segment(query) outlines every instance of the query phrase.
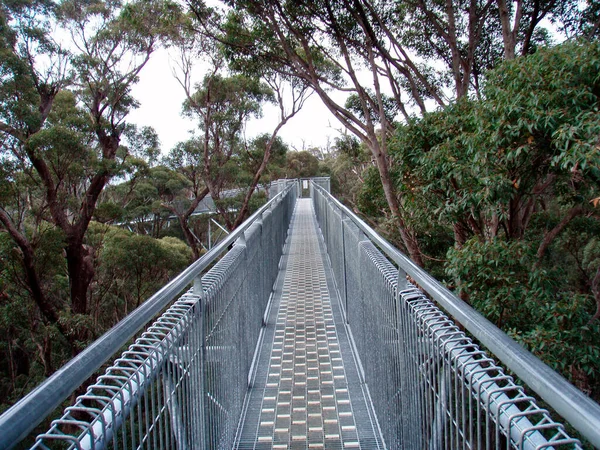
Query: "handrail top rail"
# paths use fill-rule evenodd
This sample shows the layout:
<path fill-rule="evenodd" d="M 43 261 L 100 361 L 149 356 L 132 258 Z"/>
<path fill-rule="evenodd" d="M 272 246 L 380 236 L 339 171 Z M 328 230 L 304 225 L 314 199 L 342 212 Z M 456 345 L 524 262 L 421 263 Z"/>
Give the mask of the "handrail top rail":
<path fill-rule="evenodd" d="M 293 187 L 294 183 L 287 183 L 285 189 L 278 193 L 217 245 L 188 267 L 100 337 L 15 404 L 0 416 L 0 449 L 11 448 L 23 439 L 57 407 L 121 348 L 147 323 L 153 319 L 162 309 L 178 295 L 211 264 L 271 207 L 279 203 Z"/>
<path fill-rule="evenodd" d="M 343 215 L 351 219 L 358 228 L 400 268 L 418 283 L 420 287 L 458 322 L 462 325 L 497 358 L 511 370 L 597 448 L 600 448 L 600 405 L 584 393 L 501 330 L 472 307 L 458 297 L 377 233 L 353 212 L 322 187 L 311 181 L 311 186 L 315 188 L 339 209 Z"/>

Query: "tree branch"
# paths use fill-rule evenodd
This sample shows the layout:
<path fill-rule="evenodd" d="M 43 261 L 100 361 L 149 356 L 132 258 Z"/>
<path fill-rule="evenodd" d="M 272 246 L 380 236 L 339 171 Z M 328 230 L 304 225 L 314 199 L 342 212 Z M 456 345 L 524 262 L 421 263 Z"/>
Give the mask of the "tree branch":
<path fill-rule="evenodd" d="M 541 263 L 543 257 L 547 249 L 552 242 L 556 237 L 568 224 L 572 219 L 584 213 L 584 209 L 581 205 L 577 205 L 569 210 L 563 219 L 550 231 L 546 233 L 539 247 L 536 255 L 537 259 L 534 267 L 539 267 Z"/>
<path fill-rule="evenodd" d="M 594 296 L 596 303 L 596 311 L 595 313 L 588 323 L 590 323 L 595 320 L 600 318 L 600 266 L 599 266 L 596 273 L 591 286 L 591 290 Z"/>

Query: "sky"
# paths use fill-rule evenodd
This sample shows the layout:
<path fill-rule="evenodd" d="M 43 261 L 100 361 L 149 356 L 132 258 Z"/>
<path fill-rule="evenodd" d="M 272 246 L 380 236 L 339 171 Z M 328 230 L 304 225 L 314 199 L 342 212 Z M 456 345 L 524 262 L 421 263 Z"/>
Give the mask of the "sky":
<path fill-rule="evenodd" d="M 140 80 L 131 91 L 140 104 L 139 108 L 130 113 L 129 120 L 140 126 L 152 126 L 157 132 L 161 142 L 163 155 L 167 153 L 176 143 L 188 139 L 191 130 L 195 128 L 194 121 L 181 116 L 181 106 L 185 98 L 184 92 L 172 73 L 173 62 L 167 50 L 161 49 L 155 52 L 140 74 Z M 329 141 L 332 145 L 335 136 L 339 135 L 341 126 L 316 95 L 312 95 L 306 102 L 302 110 L 284 126 L 279 135 L 292 149 L 301 150 L 313 147 L 325 147 Z M 271 132 L 278 122 L 278 108 L 274 105 L 266 105 L 262 119 L 253 119 L 247 126 L 246 137 L 250 138 L 263 132 Z"/>

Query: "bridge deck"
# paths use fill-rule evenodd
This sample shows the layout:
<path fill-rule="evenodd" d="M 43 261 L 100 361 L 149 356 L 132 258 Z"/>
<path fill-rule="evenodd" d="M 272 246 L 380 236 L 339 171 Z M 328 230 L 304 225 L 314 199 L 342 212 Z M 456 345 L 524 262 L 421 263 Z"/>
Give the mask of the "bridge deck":
<path fill-rule="evenodd" d="M 374 449 L 383 447 L 373 411 L 366 399 L 365 387 L 360 381 L 357 368 L 341 313 L 339 297 L 333 283 L 330 267 L 317 226 L 310 199 L 299 199 L 293 219 L 277 283 L 258 361 L 257 370 L 247 403 L 237 445 L 238 449 L 297 448 L 365 448 Z"/>

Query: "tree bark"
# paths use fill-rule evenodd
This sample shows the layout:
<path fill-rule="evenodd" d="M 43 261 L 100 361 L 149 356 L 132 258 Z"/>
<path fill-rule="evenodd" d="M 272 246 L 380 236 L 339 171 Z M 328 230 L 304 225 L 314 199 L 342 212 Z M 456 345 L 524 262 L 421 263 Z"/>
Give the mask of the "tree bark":
<path fill-rule="evenodd" d="M 262 161 L 254 175 L 250 186 L 245 195 L 239 212 L 233 224 L 233 229 L 237 228 L 246 218 L 248 214 L 250 200 L 265 170 L 270 159 L 272 148 L 279 131 L 296 112 L 294 110 L 289 117 L 283 117 L 273 132 L 266 146 Z"/>
<path fill-rule="evenodd" d="M 49 323 L 54 324 L 65 338 L 72 348 L 74 343 L 72 334 L 69 331 L 60 321 L 59 313 L 52 304 L 45 294 L 35 264 L 35 252 L 31 244 L 25 236 L 21 234 L 5 211 L 0 210 L 0 221 L 4 227 L 8 232 L 21 251 L 23 268 L 31 296 L 45 320 Z"/>
<path fill-rule="evenodd" d="M 70 283 L 71 309 L 73 314 L 87 314 L 88 310 L 88 300 L 87 295 L 89 286 L 94 276 L 93 250 L 86 246 L 78 239 L 74 239 L 69 241 L 66 248 L 66 257 Z"/>
<path fill-rule="evenodd" d="M 455 242 L 456 245 L 459 249 L 463 247 L 467 239 L 467 231 L 462 223 L 458 222 L 454 222 L 453 226 L 453 230 Z"/>
<path fill-rule="evenodd" d="M 577 205 L 569 210 L 563 219 L 550 231 L 546 233 L 543 239 L 538 248 L 536 255 L 537 259 L 535 267 L 539 267 L 541 263 L 543 257 L 547 249 L 552 242 L 556 237 L 568 224 L 572 219 L 579 215 L 583 214 L 584 210 L 581 205 Z"/>
<path fill-rule="evenodd" d="M 190 228 L 189 223 L 189 219 L 200 203 L 209 193 L 209 188 L 206 187 L 200 192 L 195 191 L 195 197 L 191 204 L 183 214 L 174 207 L 166 204 L 161 205 L 171 211 L 177 218 L 185 238 L 192 250 L 194 260 L 197 260 L 200 256 L 200 250 L 197 241 Z"/>
<path fill-rule="evenodd" d="M 178 220 L 183 233 L 192 251 L 194 261 L 195 260 L 199 259 L 200 255 L 200 251 L 194 235 L 192 233 L 188 223 L 189 216 L 181 215 L 177 215 Z"/>
<path fill-rule="evenodd" d="M 504 56 L 506 60 L 511 60 L 515 58 L 516 50 L 516 39 L 519 29 L 522 11 L 522 0 L 516 0 L 517 8 L 515 16 L 514 25 L 511 26 L 511 21 L 510 12 L 506 0 L 497 0 L 501 25 L 504 48 Z"/>
<path fill-rule="evenodd" d="M 377 144 L 371 148 L 375 158 L 379 172 L 384 192 L 389 208 L 397 222 L 399 231 L 403 242 L 410 256 L 414 263 L 422 267 L 423 263 L 422 255 L 420 249 L 417 239 L 408 228 L 402 216 L 399 202 L 392 184 L 388 166 L 386 158 L 380 150 Z"/>

